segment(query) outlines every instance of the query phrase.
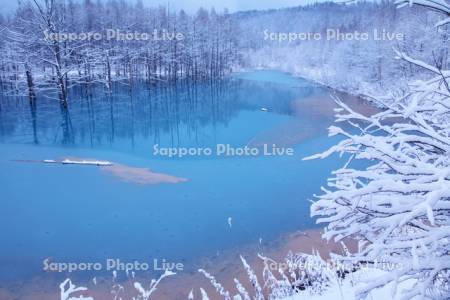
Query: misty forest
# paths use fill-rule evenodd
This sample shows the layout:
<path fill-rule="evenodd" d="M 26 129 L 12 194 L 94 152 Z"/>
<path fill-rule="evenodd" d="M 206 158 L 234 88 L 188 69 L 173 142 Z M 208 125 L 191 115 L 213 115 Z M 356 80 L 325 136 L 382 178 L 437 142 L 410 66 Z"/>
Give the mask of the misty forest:
<path fill-rule="evenodd" d="M 167 3 L 151 5 L 140 0 L 21 0 L 14 11 L 0 15 L 0 232 L 4 245 L 0 251 L 0 299 L 92 300 L 113 299 L 233 299 L 237 300 L 338 299 L 450 299 L 450 3 L 446 0 L 399 0 L 323 2 L 284 8 L 232 11 L 199 5 L 195 10 L 184 10 Z"/>

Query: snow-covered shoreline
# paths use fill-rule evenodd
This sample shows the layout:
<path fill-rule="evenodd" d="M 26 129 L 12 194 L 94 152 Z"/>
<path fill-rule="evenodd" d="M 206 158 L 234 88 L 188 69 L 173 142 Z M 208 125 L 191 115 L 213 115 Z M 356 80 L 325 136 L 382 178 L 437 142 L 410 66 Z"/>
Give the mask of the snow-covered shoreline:
<path fill-rule="evenodd" d="M 286 68 L 277 64 L 272 66 L 260 66 L 245 68 L 238 68 L 234 70 L 234 73 L 246 72 L 250 72 L 256 70 L 270 70 L 283 72 L 288 74 L 296 78 L 304 80 L 321 86 L 332 91 L 338 92 L 363 99 L 367 101 L 372 105 L 378 108 L 382 108 L 379 102 L 375 101 L 375 98 L 381 94 L 381 91 L 374 87 L 371 89 L 366 90 L 362 88 L 358 89 L 347 88 L 335 83 L 325 81 L 314 76 L 311 76 L 306 73 L 296 70 L 292 70 L 292 68 Z M 365 85 L 371 85 L 368 83 L 362 83 Z M 366 91 L 373 91 L 369 92 Z"/>

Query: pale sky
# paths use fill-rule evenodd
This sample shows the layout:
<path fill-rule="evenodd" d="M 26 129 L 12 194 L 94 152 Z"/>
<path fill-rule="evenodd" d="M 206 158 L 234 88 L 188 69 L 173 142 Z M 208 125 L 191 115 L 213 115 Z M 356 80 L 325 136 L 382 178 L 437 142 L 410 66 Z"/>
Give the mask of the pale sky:
<path fill-rule="evenodd" d="M 151 6 L 164 5 L 168 4 L 174 8 L 179 9 L 184 9 L 189 12 L 194 12 L 201 6 L 208 9 L 214 7 L 219 11 L 226 7 L 231 12 L 256 9 L 262 9 L 279 8 L 296 6 L 309 3 L 320 2 L 315 0 L 165 0 L 142 0 L 146 6 Z M 17 5 L 17 0 L 0 0 L 0 12 L 5 13 L 13 11 Z M 131 3 L 135 3 L 137 0 L 125 0 Z"/>

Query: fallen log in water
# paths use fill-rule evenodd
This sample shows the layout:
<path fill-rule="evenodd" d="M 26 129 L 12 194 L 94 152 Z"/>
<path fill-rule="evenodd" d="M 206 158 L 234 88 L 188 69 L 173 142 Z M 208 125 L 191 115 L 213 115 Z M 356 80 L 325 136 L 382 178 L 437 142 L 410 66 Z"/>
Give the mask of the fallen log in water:
<path fill-rule="evenodd" d="M 186 178 L 174 176 L 173 175 L 155 172 L 147 168 L 134 167 L 108 161 L 103 161 L 94 159 L 68 158 L 60 160 L 54 160 L 50 159 L 42 160 L 12 160 L 16 162 L 34 163 L 55 164 L 63 164 L 90 165 L 102 167 L 106 167 L 101 169 L 122 180 L 123 181 L 140 184 L 147 184 L 176 183 L 187 182 Z"/>
<path fill-rule="evenodd" d="M 51 160 L 45 159 L 47 160 L 12 160 L 18 162 L 40 163 L 63 164 L 68 164 L 85 165 L 106 166 L 111 166 L 114 164 L 108 161 L 90 160 L 73 160 L 69 159 L 59 160 Z"/>

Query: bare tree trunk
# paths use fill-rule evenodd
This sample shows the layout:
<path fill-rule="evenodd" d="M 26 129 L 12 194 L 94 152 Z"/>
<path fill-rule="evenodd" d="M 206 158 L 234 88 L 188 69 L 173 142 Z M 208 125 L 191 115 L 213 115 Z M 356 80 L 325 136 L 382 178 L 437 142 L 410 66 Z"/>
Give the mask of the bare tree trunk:
<path fill-rule="evenodd" d="M 34 88 L 34 84 L 32 75 L 31 70 L 31 69 L 27 63 L 25 65 L 26 72 L 26 76 L 28 89 L 28 94 L 30 103 L 33 103 L 35 100 L 36 96 Z"/>

